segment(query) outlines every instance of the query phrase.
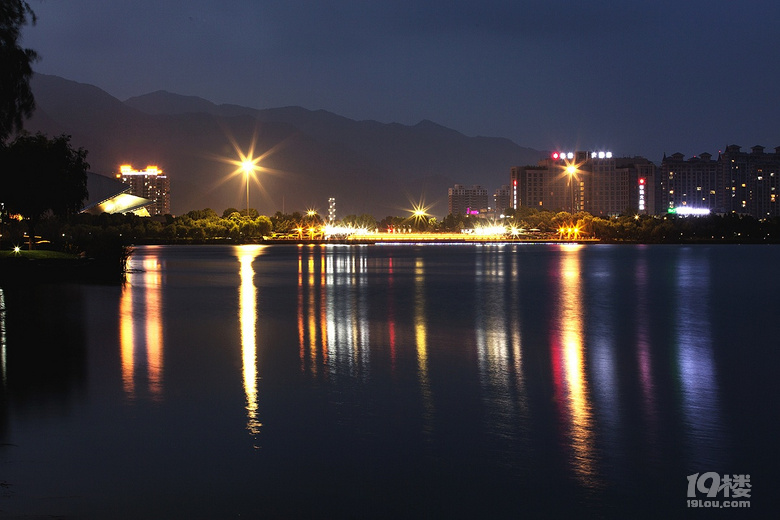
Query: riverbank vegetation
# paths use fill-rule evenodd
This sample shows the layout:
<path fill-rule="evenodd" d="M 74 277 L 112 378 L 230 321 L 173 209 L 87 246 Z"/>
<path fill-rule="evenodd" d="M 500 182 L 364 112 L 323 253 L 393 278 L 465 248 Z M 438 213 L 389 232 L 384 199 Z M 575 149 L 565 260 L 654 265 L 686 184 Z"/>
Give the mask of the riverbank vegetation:
<path fill-rule="evenodd" d="M 584 212 L 574 214 L 523 208 L 494 223 L 481 218 L 449 215 L 440 221 L 432 217 L 413 217 L 387 216 L 379 221 L 370 215 L 347 215 L 336 224 L 385 232 L 392 231 L 398 233 L 421 232 L 469 233 L 489 224 L 503 226 L 507 238 L 530 239 L 541 236 L 555 238 L 561 229 L 576 229 L 578 237 L 614 243 L 780 243 L 780 218 L 760 220 L 747 216 L 733 214 L 686 217 L 672 215 L 654 216 L 631 214 L 608 218 L 596 217 Z M 113 250 L 118 259 L 127 255 L 123 248 L 134 244 L 161 243 L 208 243 L 219 242 L 236 243 L 259 242 L 273 238 L 306 239 L 316 236 L 324 223 L 320 216 L 311 212 L 277 213 L 271 216 L 259 215 L 255 209 L 246 210 L 226 209 L 221 215 L 209 208 L 191 211 L 181 216 L 141 217 L 129 214 L 76 215 L 68 217 L 49 215 L 38 222 L 34 239 L 37 248 L 63 251 L 88 257 L 108 257 Z M 3 223 L 3 249 L 8 250 L 31 241 L 24 221 L 11 220 Z"/>

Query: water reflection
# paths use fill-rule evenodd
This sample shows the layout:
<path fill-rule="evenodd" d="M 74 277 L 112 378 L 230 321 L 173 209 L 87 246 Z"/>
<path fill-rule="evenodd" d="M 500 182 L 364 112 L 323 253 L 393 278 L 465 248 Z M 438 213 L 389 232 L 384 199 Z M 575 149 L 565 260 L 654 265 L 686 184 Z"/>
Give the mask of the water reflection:
<path fill-rule="evenodd" d="M 154 255 L 147 255 L 141 261 L 133 260 L 129 266 L 131 270 L 123 287 L 119 303 L 120 361 L 121 359 L 123 389 L 127 398 L 132 401 L 136 398 L 138 382 L 146 378 L 146 390 L 152 400 L 161 400 L 163 393 L 164 371 L 163 318 L 161 284 L 162 286 L 161 267 L 158 257 Z M 138 363 L 145 369 L 145 373 L 139 373 Z"/>
<path fill-rule="evenodd" d="M 0 367 L 2 374 L 2 382 L 4 389 L 7 385 L 7 374 L 6 370 L 7 362 L 6 327 L 5 322 L 5 294 L 2 288 L 0 288 Z"/>
<path fill-rule="evenodd" d="M 594 424 L 585 366 L 583 305 L 581 281 L 580 246 L 566 246 L 561 248 L 560 265 L 557 275 L 559 286 L 559 318 L 554 329 L 552 354 L 554 383 L 557 402 L 563 405 L 561 412 L 566 432 L 565 437 L 570 449 L 570 465 L 578 480 L 587 487 L 598 486 L 598 479 L 594 441 Z"/>
<path fill-rule="evenodd" d="M 618 329 L 623 325 L 620 321 L 621 312 L 618 295 L 620 291 L 620 280 L 615 274 L 618 270 L 611 256 L 599 257 L 597 262 L 588 263 L 584 275 L 593 282 L 584 290 L 588 295 L 586 307 L 587 317 L 587 357 L 590 369 L 593 406 L 604 446 L 611 447 L 604 452 L 603 467 L 614 474 L 624 462 L 625 452 L 621 443 L 622 423 L 624 419 L 621 414 L 623 409 L 620 405 L 625 396 L 621 391 L 620 376 L 626 372 L 620 370 L 617 345 Z"/>
<path fill-rule="evenodd" d="M 682 406 L 689 450 L 693 455 L 691 468 L 712 468 L 718 461 L 717 454 L 720 450 L 722 429 L 720 417 L 717 380 L 713 356 L 709 304 L 711 286 L 709 256 L 698 256 L 694 250 L 687 248 L 681 252 L 677 269 L 677 317 L 676 332 L 678 351 L 679 377 L 681 388 Z"/>
<path fill-rule="evenodd" d="M 527 405 L 522 368 L 518 278 L 519 274 L 518 255 L 508 256 L 504 250 L 487 247 L 485 253 L 477 255 L 475 278 L 477 286 L 475 312 L 475 328 L 479 374 L 488 416 L 488 422 L 496 433 L 504 436 L 515 429 L 518 419 L 518 408 L 525 411 Z M 512 260 L 512 266 L 507 268 L 507 258 Z"/>
<path fill-rule="evenodd" d="M 243 385 L 245 394 L 245 404 L 247 419 L 246 429 L 253 435 L 258 434 L 262 425 L 258 419 L 257 356 L 257 291 L 254 281 L 255 272 L 253 265 L 254 260 L 261 252 L 263 246 L 251 245 L 236 246 L 236 251 L 240 266 L 239 307 L 240 334 L 241 340 Z"/>
<path fill-rule="evenodd" d="M 370 360 L 369 342 L 370 338 L 367 292 L 367 260 L 364 248 L 341 248 L 329 246 L 300 246 L 298 253 L 298 319 L 298 333 L 301 368 L 316 376 L 321 366 L 327 367 L 328 375 L 337 375 L 343 371 L 364 379 L 369 376 Z"/>
<path fill-rule="evenodd" d="M 424 410 L 424 430 L 428 433 L 433 432 L 433 422 L 434 410 L 428 368 L 427 321 L 425 291 L 425 266 L 423 258 L 416 258 L 414 272 L 414 323 L 419 385 L 421 390 Z"/>
<path fill-rule="evenodd" d="M 635 301 L 636 305 L 635 319 L 636 325 L 636 350 L 639 379 L 642 395 L 643 416 L 646 423 L 644 434 L 647 438 L 647 445 L 653 456 L 657 456 L 656 448 L 658 444 L 657 438 L 658 434 L 658 413 L 655 400 L 655 385 L 653 377 L 649 318 L 652 310 L 648 300 L 649 279 L 647 259 L 644 254 L 638 258 L 635 273 L 636 297 Z"/>

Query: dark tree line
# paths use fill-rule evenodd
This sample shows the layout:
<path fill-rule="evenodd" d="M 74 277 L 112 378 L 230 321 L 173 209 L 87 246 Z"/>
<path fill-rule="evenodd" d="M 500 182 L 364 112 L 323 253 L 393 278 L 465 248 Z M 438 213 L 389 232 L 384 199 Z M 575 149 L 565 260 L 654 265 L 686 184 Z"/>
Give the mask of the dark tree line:
<path fill-rule="evenodd" d="M 22 28 L 29 23 L 34 24 L 36 20 L 34 13 L 27 2 L 18 0 L 3 0 L 0 4 L 0 143 L 4 143 L 12 134 L 20 130 L 24 119 L 30 117 L 35 107 L 34 98 L 29 83 L 33 73 L 32 63 L 38 59 L 37 53 L 31 49 L 24 48 L 19 45 Z"/>
<path fill-rule="evenodd" d="M 86 182 L 88 165 L 85 150 L 72 148 L 69 136 L 50 138 L 41 134 L 31 135 L 22 132 L 23 121 L 33 113 L 35 102 L 29 82 L 33 74 L 32 64 L 38 57 L 36 51 L 19 46 L 22 28 L 29 23 L 34 24 L 37 18 L 28 3 L 20 0 L 3 0 L 0 4 L 0 230 L 9 218 L 22 218 L 26 220 L 29 242 L 29 247 L 33 247 L 35 234 L 41 220 L 47 215 L 66 217 L 77 214 L 87 196 Z"/>

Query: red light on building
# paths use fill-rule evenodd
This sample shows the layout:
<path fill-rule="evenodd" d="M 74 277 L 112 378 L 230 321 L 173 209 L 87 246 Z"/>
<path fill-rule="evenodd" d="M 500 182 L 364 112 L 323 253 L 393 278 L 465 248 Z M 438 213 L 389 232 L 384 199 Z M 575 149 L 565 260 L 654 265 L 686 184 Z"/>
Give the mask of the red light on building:
<path fill-rule="evenodd" d="M 645 178 L 640 178 L 639 180 L 639 184 L 644 185 L 645 183 Z"/>
<path fill-rule="evenodd" d="M 517 179 L 513 180 L 513 185 L 516 186 L 517 186 L 517 180 L 515 180 Z"/>
<path fill-rule="evenodd" d="M 553 152 L 552 154 L 552 158 L 556 160 L 559 159 L 560 155 L 558 152 Z"/>

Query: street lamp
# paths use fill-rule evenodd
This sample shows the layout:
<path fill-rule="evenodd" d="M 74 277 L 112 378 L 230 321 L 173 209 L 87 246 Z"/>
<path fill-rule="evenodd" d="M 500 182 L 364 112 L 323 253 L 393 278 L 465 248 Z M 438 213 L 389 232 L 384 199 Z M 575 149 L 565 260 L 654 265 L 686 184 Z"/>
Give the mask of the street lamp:
<path fill-rule="evenodd" d="M 568 183 L 570 188 L 571 194 L 571 213 L 574 214 L 575 212 L 575 201 L 573 180 L 576 176 L 578 169 L 575 164 L 566 164 L 565 171 L 568 176 Z"/>
<path fill-rule="evenodd" d="M 253 140 L 248 151 L 245 154 L 235 141 L 231 139 L 231 141 L 238 157 L 236 158 L 218 158 L 222 161 L 234 166 L 235 169 L 231 172 L 230 177 L 239 175 L 243 175 L 245 180 L 246 202 L 246 213 L 249 217 L 249 187 L 250 177 L 254 176 L 255 172 L 266 170 L 259 165 L 260 161 L 265 158 L 267 154 L 256 156 L 254 154 L 255 144 Z"/>
<path fill-rule="evenodd" d="M 249 217 L 249 178 L 251 173 L 255 171 L 257 165 L 251 160 L 247 159 L 242 161 L 241 167 L 245 175 L 246 191 L 246 216 Z"/>

